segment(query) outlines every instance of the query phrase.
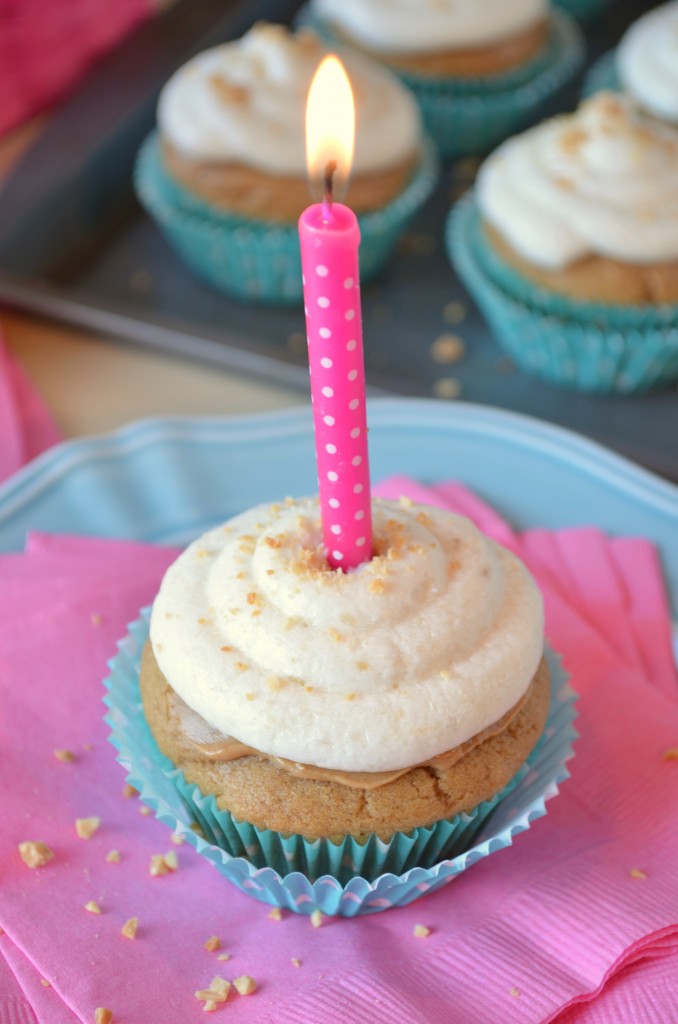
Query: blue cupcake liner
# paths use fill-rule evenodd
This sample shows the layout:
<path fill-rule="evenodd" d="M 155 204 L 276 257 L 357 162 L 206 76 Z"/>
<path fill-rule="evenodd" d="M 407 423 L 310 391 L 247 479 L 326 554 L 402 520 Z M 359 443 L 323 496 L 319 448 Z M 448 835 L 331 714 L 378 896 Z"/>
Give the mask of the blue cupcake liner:
<path fill-rule="evenodd" d="M 591 66 L 586 75 L 583 83 L 581 92 L 582 98 L 587 98 L 602 90 L 622 91 L 622 86 L 616 66 L 616 51 L 612 50 L 605 53 L 595 62 Z"/>
<path fill-rule="evenodd" d="M 504 74 L 478 77 L 472 79 L 419 76 L 392 69 L 416 96 L 422 114 L 425 130 L 433 139 L 444 157 L 455 158 L 487 152 L 504 139 L 541 119 L 548 111 L 551 103 L 580 70 L 584 62 L 585 48 L 583 37 L 576 23 L 563 12 L 554 12 L 548 43 L 542 54 L 519 69 Z M 303 23 L 315 28 L 328 40 L 346 46 L 333 36 L 330 29 L 304 8 L 299 19 Z"/>
<path fill-rule="evenodd" d="M 159 136 L 154 132 L 145 141 L 138 155 L 135 170 L 135 187 L 139 200 L 156 222 L 169 242 L 197 276 L 218 290 L 245 300 L 295 306 L 304 301 L 297 225 L 268 223 L 217 209 L 186 190 L 167 173 L 163 165 Z M 360 267 L 362 281 L 369 281 L 383 269 L 398 239 L 416 212 L 433 191 L 440 171 L 432 144 L 425 140 L 420 160 L 409 182 L 398 196 L 385 206 L 358 216 L 361 234 Z"/>
<path fill-rule="evenodd" d="M 579 22 L 585 24 L 600 18 L 608 9 L 612 4 L 613 0 L 555 0 L 555 4 Z"/>
<path fill-rule="evenodd" d="M 448 219 L 446 238 L 448 252 L 455 268 L 474 297 L 500 344 L 523 369 L 556 383 L 586 391 L 603 393 L 644 391 L 669 384 L 678 378 L 678 306 L 644 307 L 604 306 L 592 303 L 576 302 L 537 287 L 507 266 L 492 251 L 484 236 L 476 203 L 470 193 L 455 206 Z"/>
<path fill-rule="evenodd" d="M 109 664 L 111 672 L 106 681 L 107 722 L 111 728 L 110 740 L 118 751 L 117 760 L 128 770 L 127 780 L 139 790 L 141 797 L 171 829 L 181 835 L 240 890 L 263 902 L 307 915 L 317 908 L 327 915 L 353 916 L 405 905 L 448 882 L 478 860 L 508 845 L 535 820 L 545 814 L 545 803 L 569 775 L 565 764 L 573 754 L 575 699 L 557 657 L 548 652 L 552 683 L 551 707 L 544 735 L 524 766 L 501 794 L 466 814 L 383 841 L 372 835 L 364 844 L 350 838 L 338 845 L 326 840 L 307 841 L 300 836 L 285 836 L 239 822 L 228 813 L 217 808 L 215 798 L 202 794 L 159 750 L 145 720 L 139 689 L 140 656 L 148 634 L 149 609 L 145 609 L 119 645 L 118 653 Z"/>

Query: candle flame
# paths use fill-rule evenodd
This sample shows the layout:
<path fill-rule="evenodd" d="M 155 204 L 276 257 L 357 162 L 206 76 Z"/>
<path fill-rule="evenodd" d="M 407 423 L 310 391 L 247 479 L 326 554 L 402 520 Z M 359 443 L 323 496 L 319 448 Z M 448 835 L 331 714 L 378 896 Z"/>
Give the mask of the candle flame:
<path fill-rule="evenodd" d="M 334 162 L 335 166 L 332 176 L 334 198 L 341 197 L 347 186 L 353 159 L 355 132 L 355 108 L 350 82 L 341 61 L 333 54 L 323 59 L 312 81 L 309 92 L 306 113 L 306 145 L 308 173 L 313 191 L 322 192 L 328 166 Z"/>

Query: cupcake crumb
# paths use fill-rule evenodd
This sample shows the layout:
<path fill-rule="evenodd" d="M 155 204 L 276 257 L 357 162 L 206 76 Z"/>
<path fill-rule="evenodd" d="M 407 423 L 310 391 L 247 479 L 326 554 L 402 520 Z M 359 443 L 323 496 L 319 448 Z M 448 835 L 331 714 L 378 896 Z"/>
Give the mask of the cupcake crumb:
<path fill-rule="evenodd" d="M 63 763 L 70 763 L 75 760 L 75 756 L 71 750 L 65 749 L 55 749 L 53 753 L 55 758 L 59 761 Z"/>
<path fill-rule="evenodd" d="M 298 968 L 302 965 L 300 959 L 296 958 L 292 958 L 291 961 L 292 965 L 296 968 Z"/>
<path fill-rule="evenodd" d="M 108 852 L 105 859 L 107 863 L 119 863 L 121 858 L 119 851 L 113 849 Z"/>
<path fill-rule="evenodd" d="M 137 917 L 130 917 L 121 928 L 121 935 L 126 938 L 133 940 L 136 938 L 139 923 Z"/>
<path fill-rule="evenodd" d="M 521 993 L 519 989 L 515 987 L 513 987 L 509 990 L 509 994 L 513 997 L 520 997 Z"/>
<path fill-rule="evenodd" d="M 642 870 L 638 868 L 632 868 L 629 872 L 629 876 L 634 879 L 638 879 L 643 880 L 647 878 L 647 874 Z"/>
<path fill-rule="evenodd" d="M 102 913 L 101 909 L 98 903 L 94 900 L 90 900 L 84 905 L 84 909 L 90 913 L 98 915 Z"/>
<path fill-rule="evenodd" d="M 672 747 L 664 751 L 662 755 L 662 759 L 666 761 L 678 761 L 678 747 Z"/>
<path fill-rule="evenodd" d="M 257 983 L 251 976 L 243 975 L 233 980 L 233 985 L 240 995 L 248 995 L 253 993 L 257 988 Z"/>
<path fill-rule="evenodd" d="M 317 928 L 321 927 L 324 920 L 324 916 L 320 910 L 316 909 L 311 913 L 310 918 L 310 923 L 312 927 Z"/>
<path fill-rule="evenodd" d="M 104 1007 L 99 1007 L 95 1009 L 94 1018 L 94 1024 L 113 1024 L 113 1014 L 111 1010 Z"/>
<path fill-rule="evenodd" d="M 413 937 L 423 939 L 428 937 L 431 933 L 431 929 L 424 925 L 416 924 L 413 929 Z"/>
<path fill-rule="evenodd" d="M 40 983 L 43 987 L 47 988 L 51 988 L 51 984 L 48 979 L 42 978 L 40 979 Z"/>
<path fill-rule="evenodd" d="M 217 955 L 217 960 L 220 961 L 227 961 L 231 959 L 231 954 L 227 952 L 222 952 Z"/>
<path fill-rule="evenodd" d="M 122 790 L 122 794 L 125 799 L 130 799 L 138 796 L 138 790 L 130 784 L 126 783 Z"/>
<path fill-rule="evenodd" d="M 94 612 L 90 614 L 90 621 L 93 626 L 100 626 L 103 621 L 102 616 L 98 613 Z"/>
<path fill-rule="evenodd" d="M 281 909 L 277 907 L 273 907 L 267 916 L 271 920 L 278 921 L 282 920 L 282 914 Z"/>
<path fill-rule="evenodd" d="M 53 852 L 43 841 L 24 841 L 18 844 L 18 848 L 19 854 L 22 860 L 29 868 L 33 869 L 41 867 L 47 864 L 54 856 Z"/>
<path fill-rule="evenodd" d="M 138 810 L 140 815 L 146 817 L 150 816 L 151 812 L 151 808 L 145 805 L 141 805 Z"/>
<path fill-rule="evenodd" d="M 218 936 L 214 935 L 207 939 L 204 943 L 204 947 L 207 951 L 211 952 L 215 952 L 221 948 L 221 942 Z"/>
<path fill-rule="evenodd" d="M 89 840 L 98 830 L 101 823 L 100 818 L 96 817 L 88 817 L 86 818 L 78 818 L 75 822 L 75 829 L 78 837 L 84 840 Z"/>
<path fill-rule="evenodd" d="M 150 875 L 154 877 L 164 876 L 178 869 L 178 859 L 175 851 L 171 851 L 166 854 L 156 854 L 151 856 L 149 871 Z"/>
<path fill-rule="evenodd" d="M 195 998 L 204 1003 L 203 1010 L 209 1012 L 217 1008 L 217 1004 L 226 1002 L 231 988 L 230 982 L 216 975 L 211 982 L 208 989 L 199 990 L 195 992 Z"/>
<path fill-rule="evenodd" d="M 184 836 L 176 832 L 171 834 L 170 839 L 173 845 L 178 846 L 182 845 L 185 841 Z"/>

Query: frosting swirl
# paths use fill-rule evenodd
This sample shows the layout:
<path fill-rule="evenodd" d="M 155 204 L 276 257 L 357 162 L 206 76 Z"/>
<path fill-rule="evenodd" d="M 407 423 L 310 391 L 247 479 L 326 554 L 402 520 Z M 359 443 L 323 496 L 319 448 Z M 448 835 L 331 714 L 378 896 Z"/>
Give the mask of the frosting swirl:
<path fill-rule="evenodd" d="M 529 28 L 548 15 L 548 5 L 545 0 L 474 0 L 312 0 L 312 8 L 320 17 L 337 26 L 358 43 L 377 53 L 412 53 L 462 49 L 500 42 Z"/>
<path fill-rule="evenodd" d="M 466 519 L 435 509 L 374 500 L 374 521 L 377 556 L 348 574 L 329 571 L 324 559 L 317 501 L 308 499 L 279 505 L 256 507 L 203 536 L 186 550 L 166 573 L 153 608 L 150 637 L 159 668 L 176 693 L 213 728 L 269 755 L 316 766 L 346 771 L 382 772 L 412 766 L 463 743 L 497 721 L 523 697 L 539 664 L 543 646 L 542 597 L 520 560 L 483 535 Z"/>
<path fill-rule="evenodd" d="M 536 265 L 557 270 L 591 254 L 632 263 L 655 263 L 678 259 L 678 131 L 641 116 L 628 99 L 602 91 L 583 104 L 575 114 L 554 118 L 502 144 L 482 166 L 477 181 L 477 200 L 483 216 L 521 256 Z"/>
<path fill-rule="evenodd" d="M 617 50 L 617 67 L 623 86 L 647 111 L 656 116 L 678 124 L 678 0 L 673 0 L 644 15 L 628 29 Z"/>
<path fill-rule="evenodd" d="M 158 123 L 162 135 L 187 158 L 241 163 L 272 174 L 306 176 L 305 113 L 308 89 L 326 48 L 307 30 L 294 35 L 281 25 L 258 24 L 241 39 L 201 52 L 176 72 L 163 88 L 158 105 Z M 352 53 L 341 54 L 353 86 L 356 109 L 355 175 L 394 167 L 411 158 L 421 145 L 420 113 L 412 96 L 391 73 Z"/>

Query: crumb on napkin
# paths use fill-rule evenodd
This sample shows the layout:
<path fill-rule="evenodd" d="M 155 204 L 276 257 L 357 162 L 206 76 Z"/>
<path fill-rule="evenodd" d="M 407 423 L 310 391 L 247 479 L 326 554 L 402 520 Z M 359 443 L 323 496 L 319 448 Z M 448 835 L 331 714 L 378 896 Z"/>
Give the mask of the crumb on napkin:
<path fill-rule="evenodd" d="M 94 900 L 90 900 L 85 904 L 84 909 L 91 913 L 96 914 L 101 914 L 101 909 L 98 903 Z"/>
<path fill-rule="evenodd" d="M 267 916 L 271 920 L 278 921 L 282 920 L 282 913 L 280 908 L 274 906 L 271 910 Z"/>
<path fill-rule="evenodd" d="M 136 938 L 139 923 L 137 917 L 130 917 L 125 923 L 121 929 L 121 935 L 126 938 L 133 940 Z"/>
<path fill-rule="evenodd" d="M 41 867 L 47 864 L 54 856 L 53 852 L 43 841 L 24 841 L 18 844 L 18 848 L 20 856 L 24 863 L 31 869 Z"/>
<path fill-rule="evenodd" d="M 233 980 L 233 985 L 240 995 L 248 995 L 253 993 L 257 988 L 257 983 L 251 976 L 243 975 Z"/>
<path fill-rule="evenodd" d="M 204 948 L 209 951 L 212 952 L 219 950 L 221 947 L 221 943 L 219 937 L 214 935 L 207 939 L 204 943 Z"/>
<path fill-rule="evenodd" d="M 417 938 L 424 938 L 428 937 L 431 933 L 431 929 L 426 926 L 420 924 L 416 924 L 413 929 L 413 936 Z"/>
<path fill-rule="evenodd" d="M 75 829 L 78 837 L 84 840 L 88 840 L 96 833 L 100 826 L 101 822 L 100 818 L 96 817 L 89 817 L 85 818 L 78 818 L 75 822 Z"/>
<path fill-rule="evenodd" d="M 125 799 L 133 798 L 138 796 L 138 790 L 130 784 L 126 783 L 122 790 L 122 794 Z"/>
<path fill-rule="evenodd" d="M 107 863 L 119 863 L 121 858 L 118 850 L 112 849 L 107 854 L 105 859 Z"/>
<path fill-rule="evenodd" d="M 99 1007 L 95 1009 L 94 1020 L 94 1024 L 112 1024 L 113 1020 L 113 1014 L 110 1009 L 103 1007 Z"/>
<path fill-rule="evenodd" d="M 55 758 L 59 761 L 63 763 L 69 763 L 75 761 L 75 756 L 71 750 L 65 749 L 55 749 L 53 752 Z"/>
<path fill-rule="evenodd" d="M 178 870 L 178 859 L 175 851 L 170 851 L 165 854 L 156 854 L 151 856 L 149 871 L 152 877 L 162 876 Z"/>
<path fill-rule="evenodd" d="M 318 928 L 322 926 L 324 918 L 322 912 L 317 909 L 311 913 L 310 918 L 310 922 L 313 928 Z"/>
<path fill-rule="evenodd" d="M 218 1004 L 226 1001 L 231 988 L 230 982 L 216 975 L 211 982 L 208 989 L 199 990 L 195 992 L 195 998 L 203 1003 L 203 1010 L 207 1012 L 215 1010 Z"/>

